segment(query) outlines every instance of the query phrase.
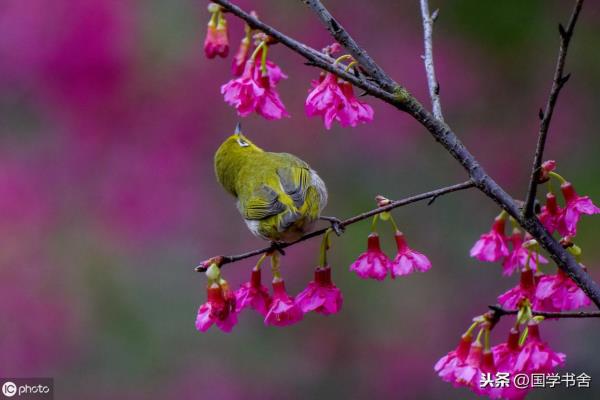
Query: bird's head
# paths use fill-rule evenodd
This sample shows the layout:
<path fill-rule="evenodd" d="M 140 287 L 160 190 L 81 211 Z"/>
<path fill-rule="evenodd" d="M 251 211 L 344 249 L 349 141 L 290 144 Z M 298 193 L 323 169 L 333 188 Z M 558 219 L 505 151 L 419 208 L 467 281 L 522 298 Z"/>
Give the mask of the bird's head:
<path fill-rule="evenodd" d="M 219 181 L 228 191 L 232 192 L 237 173 L 247 158 L 249 154 L 261 153 L 264 151 L 257 146 L 242 134 L 240 123 L 238 123 L 235 129 L 234 134 L 228 137 L 221 145 L 218 149 L 215 155 L 215 170 Z"/>
<path fill-rule="evenodd" d="M 235 129 L 234 134 L 228 137 L 221 145 L 217 151 L 217 154 L 220 153 L 227 156 L 239 157 L 243 157 L 247 154 L 252 152 L 263 151 L 247 138 L 242 132 L 240 123 L 238 123 Z"/>

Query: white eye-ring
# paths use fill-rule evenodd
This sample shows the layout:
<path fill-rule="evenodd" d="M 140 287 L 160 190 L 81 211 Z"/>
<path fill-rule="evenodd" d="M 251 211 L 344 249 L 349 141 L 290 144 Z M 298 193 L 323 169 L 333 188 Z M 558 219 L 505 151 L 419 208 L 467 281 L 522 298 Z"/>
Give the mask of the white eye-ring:
<path fill-rule="evenodd" d="M 249 146 L 249 143 L 244 140 L 240 138 L 236 140 L 241 147 L 245 147 Z"/>

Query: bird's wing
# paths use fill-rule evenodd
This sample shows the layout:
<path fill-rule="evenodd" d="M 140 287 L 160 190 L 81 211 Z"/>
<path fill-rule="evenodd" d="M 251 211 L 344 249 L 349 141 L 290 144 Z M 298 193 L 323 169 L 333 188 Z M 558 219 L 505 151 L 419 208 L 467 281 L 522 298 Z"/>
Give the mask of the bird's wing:
<path fill-rule="evenodd" d="M 286 207 L 279 201 L 277 192 L 269 186 L 263 184 L 248 198 L 238 203 L 238 207 L 244 218 L 248 220 L 260 220 L 273 215 L 276 215 L 284 211 Z"/>
<path fill-rule="evenodd" d="M 296 166 L 282 167 L 277 169 L 277 173 L 283 190 L 292 200 L 296 208 L 301 208 L 306 199 L 306 193 L 311 181 L 310 170 L 309 168 L 302 165 L 294 165 Z"/>

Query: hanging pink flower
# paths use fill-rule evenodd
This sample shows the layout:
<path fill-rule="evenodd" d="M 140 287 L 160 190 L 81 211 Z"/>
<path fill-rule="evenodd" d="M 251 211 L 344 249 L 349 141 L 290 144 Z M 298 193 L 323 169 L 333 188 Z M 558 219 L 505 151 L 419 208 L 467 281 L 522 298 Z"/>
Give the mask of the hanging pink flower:
<path fill-rule="evenodd" d="M 452 383 L 457 387 L 457 375 L 459 372 L 459 368 L 465 365 L 466 360 L 469 354 L 469 351 L 471 347 L 472 339 L 471 335 L 463 335 L 456 349 L 451 351 L 446 355 L 444 356 L 435 364 L 434 369 L 444 381 Z"/>
<path fill-rule="evenodd" d="M 425 255 L 415 251 L 408 247 L 403 233 L 396 231 L 395 237 L 398 253 L 392 262 L 391 260 L 391 274 L 392 278 L 405 275 L 410 274 L 416 271 L 421 272 L 425 272 L 431 268 L 431 263 Z"/>
<path fill-rule="evenodd" d="M 509 333 L 507 341 L 496 346 L 492 347 L 492 351 L 496 368 L 498 372 L 508 373 L 511 378 L 520 371 L 515 369 L 516 361 L 520 353 L 521 349 L 519 345 L 519 331 L 513 327 Z M 529 388 L 525 389 L 516 388 L 511 380 L 508 387 L 501 387 L 499 398 L 515 400 L 524 398 L 529 391 Z"/>
<path fill-rule="evenodd" d="M 323 79 L 322 75 L 319 80 L 312 83 L 313 88 L 306 99 L 305 106 L 306 115 L 310 117 L 315 116 L 322 116 L 326 129 L 330 129 L 334 120 L 337 120 L 341 126 L 345 127 L 349 126 L 354 127 L 360 123 L 365 123 L 373 120 L 373 109 L 367 104 L 358 100 L 354 95 L 352 86 L 349 82 L 340 81 L 337 76 L 331 73 L 327 73 Z"/>
<path fill-rule="evenodd" d="M 256 112 L 267 120 L 277 120 L 289 116 L 273 84 L 268 82 L 273 82 L 271 76 L 261 78 L 261 82 L 262 86 L 265 90 L 264 95 L 260 97 L 256 107 Z"/>
<path fill-rule="evenodd" d="M 523 242 L 523 236 L 517 229 L 509 238 L 509 239 L 513 246 L 513 248 L 509 255 L 504 260 L 502 265 L 503 267 L 503 275 L 509 276 L 518 269 L 526 267 L 530 267 L 535 270 L 536 264 L 538 262 L 543 264 L 547 264 L 548 260 L 536 252 L 527 249 L 522 246 Z M 529 258 L 529 266 L 527 264 Z"/>
<path fill-rule="evenodd" d="M 320 81 L 312 81 L 313 90 L 309 94 L 305 103 L 305 109 L 306 115 L 310 117 L 317 116 L 322 116 L 326 129 L 330 129 L 334 120 L 337 118 L 338 111 L 346 107 L 346 100 L 342 91 L 338 83 L 338 77 L 328 72 L 323 79 L 321 75 Z"/>
<path fill-rule="evenodd" d="M 519 354 L 515 363 L 514 369 L 524 373 L 548 373 L 553 372 L 556 367 L 564 365 L 566 357 L 565 354 L 555 352 L 549 347 L 547 343 L 542 341 L 540 337 L 538 324 L 530 324 L 528 327 L 528 336 Z"/>
<path fill-rule="evenodd" d="M 343 303 L 343 298 L 340 290 L 333 283 L 331 279 L 331 270 L 329 266 L 317 268 L 314 273 L 314 278 L 302 292 L 297 295 L 295 301 L 304 314 L 305 313 L 312 311 L 326 315 L 334 314 L 340 311 Z"/>
<path fill-rule="evenodd" d="M 248 62 L 241 77 L 231 80 L 221 87 L 221 92 L 224 96 L 225 102 L 236 108 L 239 116 L 246 117 L 256 110 L 260 98 L 265 95 L 265 90 L 254 78 L 252 62 Z"/>
<path fill-rule="evenodd" d="M 515 309 L 519 307 L 519 303 L 524 299 L 529 299 L 533 304 L 536 286 L 533 271 L 529 269 L 521 272 L 519 284 L 515 287 L 500 295 L 497 299 L 500 305 L 509 309 Z"/>
<path fill-rule="evenodd" d="M 561 185 L 561 190 L 563 194 L 566 204 L 561 217 L 559 220 L 558 229 L 560 234 L 564 236 L 575 236 L 579 219 L 582 214 L 591 215 L 600 213 L 600 209 L 594 204 L 588 196 L 579 196 L 569 181 Z"/>
<path fill-rule="evenodd" d="M 238 49 L 234 57 L 233 56 L 231 71 L 233 76 L 240 76 L 243 72 L 250 55 L 250 47 L 251 41 L 249 37 L 245 36 L 241 41 Z"/>
<path fill-rule="evenodd" d="M 535 294 L 536 301 L 534 309 L 553 312 L 558 312 L 572 310 L 591 305 L 590 300 L 584 292 L 559 268 L 557 274 L 544 276 L 539 280 Z"/>
<path fill-rule="evenodd" d="M 481 342 L 476 342 L 471 345 L 466 358 L 462 359 L 457 355 L 443 365 L 441 359 L 434 368 L 438 373 L 442 379 L 452 384 L 456 387 L 467 387 L 475 393 L 479 395 L 486 395 L 492 398 L 498 398 L 499 390 L 492 386 L 480 387 L 482 373 L 486 373 L 495 374 L 496 370 L 494 363 L 493 355 L 491 351 L 484 351 Z M 461 342 L 458 351 L 463 343 Z"/>
<path fill-rule="evenodd" d="M 239 313 L 243 308 L 250 307 L 264 316 L 266 315 L 270 305 L 271 298 L 266 287 L 261 284 L 261 270 L 252 269 L 251 280 L 243 284 L 235 293 L 236 299 L 236 311 Z"/>
<path fill-rule="evenodd" d="M 235 297 L 231 294 L 227 288 L 223 288 L 214 283 L 211 287 L 207 288 L 207 302 L 201 305 L 199 308 L 195 324 L 197 330 L 204 332 L 210 328 L 215 323 L 223 332 L 230 332 L 237 323 L 237 316 L 235 302 Z"/>
<path fill-rule="evenodd" d="M 558 227 L 560 218 L 562 213 L 562 209 L 558 206 L 556 196 L 550 192 L 546 194 L 546 204 L 542 208 L 540 213 L 538 217 L 540 221 L 549 232 L 551 235 Z"/>
<path fill-rule="evenodd" d="M 371 278 L 372 279 L 381 280 L 385 279 L 389 269 L 391 268 L 389 259 L 381 249 L 378 234 L 374 232 L 369 235 L 368 240 L 367 251 L 360 255 L 354 263 L 350 267 L 350 271 L 356 272 L 359 277 L 365 279 Z"/>
<path fill-rule="evenodd" d="M 293 299 L 287 294 L 283 280 L 278 280 L 273 282 L 273 295 L 270 307 L 265 317 L 264 321 L 266 325 L 272 325 L 281 327 L 291 325 L 299 321 L 303 318 L 302 310 L 295 304 Z"/>
<path fill-rule="evenodd" d="M 488 233 L 481 235 L 479 240 L 474 245 L 470 251 L 470 256 L 476 258 L 481 261 L 495 262 L 498 261 L 504 257 L 508 256 L 509 252 L 507 245 L 507 239 L 504 233 L 505 225 L 505 219 L 497 217 L 494 222 L 491 229 Z"/>
<path fill-rule="evenodd" d="M 205 37 L 204 47 L 205 55 L 210 59 L 214 59 L 217 55 L 224 58 L 227 57 L 229 50 L 227 22 L 220 12 L 216 12 L 210 20 L 208 24 L 206 38 Z"/>
<path fill-rule="evenodd" d="M 499 371 L 508 372 L 515 372 L 514 367 L 517 358 L 520 352 L 519 339 L 519 331 L 514 327 L 510 329 L 508 338 L 506 342 L 495 346 L 492 349 L 494 356 L 495 364 Z"/>
<path fill-rule="evenodd" d="M 269 79 L 268 82 L 270 86 L 274 87 L 283 79 L 287 79 L 288 77 L 281 69 L 280 67 L 268 58 L 265 62 L 266 77 L 267 75 Z M 258 81 L 264 76 L 265 76 L 259 63 L 255 65 L 253 71 L 255 80 Z M 257 53 L 256 58 L 258 60 L 260 60 L 262 56 L 261 57 L 262 50 Z"/>
<path fill-rule="evenodd" d="M 278 94 L 275 89 L 275 84 L 280 80 L 287 77 L 281 71 L 281 69 L 273 63 L 266 62 L 266 76 L 262 76 L 261 68 L 252 61 L 248 61 L 243 74 L 239 78 L 233 79 L 221 87 L 221 92 L 224 96 L 225 102 L 236 108 L 239 116 L 245 117 L 255 112 L 269 120 L 281 119 L 286 116 L 289 116 Z"/>
<path fill-rule="evenodd" d="M 374 117 L 374 109 L 368 104 L 358 100 L 354 94 L 353 86 L 348 82 L 342 80 L 340 87 L 346 99 L 347 107 L 339 112 L 339 121 L 342 126 L 349 126 L 354 127 L 361 123 L 367 123 L 372 121 Z"/>

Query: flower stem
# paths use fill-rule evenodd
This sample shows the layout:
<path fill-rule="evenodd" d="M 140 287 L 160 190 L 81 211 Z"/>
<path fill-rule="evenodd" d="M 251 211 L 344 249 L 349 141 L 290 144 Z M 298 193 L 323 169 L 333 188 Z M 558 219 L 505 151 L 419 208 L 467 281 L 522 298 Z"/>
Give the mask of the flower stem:
<path fill-rule="evenodd" d="M 273 281 L 282 281 L 282 279 L 280 269 L 280 257 L 278 252 L 274 252 L 271 256 L 271 266 L 273 277 Z"/>
<path fill-rule="evenodd" d="M 345 54 L 335 59 L 334 64 L 335 65 L 342 61 L 350 59 L 352 59 L 352 56 L 349 54 Z"/>
<path fill-rule="evenodd" d="M 379 218 L 379 214 L 378 214 L 373 217 L 373 218 L 371 226 L 371 232 L 374 233 L 376 232 L 377 224 Z"/>
<path fill-rule="evenodd" d="M 327 266 L 327 251 L 330 247 L 330 235 L 333 230 L 330 227 L 325 233 L 321 242 L 319 260 L 319 266 L 323 267 Z"/>
<path fill-rule="evenodd" d="M 399 231 L 398 227 L 391 213 L 389 213 L 389 220 L 391 224 L 394 231 L 394 234 Z"/>
<path fill-rule="evenodd" d="M 353 61 L 349 63 L 344 70 L 344 72 L 348 72 L 351 68 L 358 64 L 358 62 L 357 61 Z"/>
<path fill-rule="evenodd" d="M 266 47 L 266 41 L 263 40 L 257 45 L 250 58 L 250 61 L 253 62 L 258 54 L 259 51 L 264 47 Z"/>
<path fill-rule="evenodd" d="M 268 256 L 268 253 L 263 253 L 259 259 L 258 260 L 254 268 L 255 271 L 259 271 L 260 270 L 262 265 L 264 261 Z"/>
<path fill-rule="evenodd" d="M 562 184 L 566 183 L 567 182 L 566 179 L 559 174 L 552 171 L 551 171 L 548 173 L 550 177 L 552 177 L 556 179 Z"/>

